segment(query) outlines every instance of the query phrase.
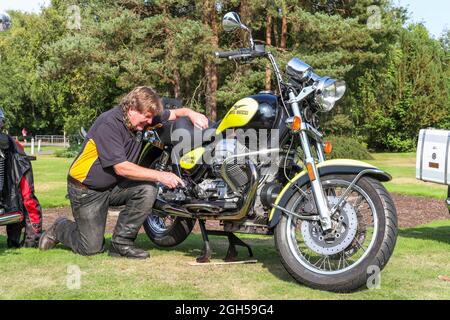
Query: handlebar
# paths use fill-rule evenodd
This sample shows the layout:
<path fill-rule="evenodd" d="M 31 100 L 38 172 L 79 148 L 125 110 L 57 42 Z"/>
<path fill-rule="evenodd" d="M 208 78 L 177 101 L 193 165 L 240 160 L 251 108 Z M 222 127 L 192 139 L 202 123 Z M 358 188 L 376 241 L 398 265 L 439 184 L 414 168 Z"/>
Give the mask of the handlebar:
<path fill-rule="evenodd" d="M 231 51 L 225 52 L 215 52 L 215 56 L 218 58 L 227 58 L 231 60 L 246 58 L 251 58 L 262 57 L 266 55 L 266 51 L 259 51 L 248 49 L 240 49 L 238 50 Z"/>

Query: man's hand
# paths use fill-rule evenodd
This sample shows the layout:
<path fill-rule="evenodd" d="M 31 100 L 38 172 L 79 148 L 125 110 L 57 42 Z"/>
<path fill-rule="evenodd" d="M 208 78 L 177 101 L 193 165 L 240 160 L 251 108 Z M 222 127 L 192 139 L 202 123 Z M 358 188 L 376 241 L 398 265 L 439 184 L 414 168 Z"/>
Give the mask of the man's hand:
<path fill-rule="evenodd" d="M 149 181 L 160 182 L 170 188 L 175 188 L 179 185 L 184 186 L 183 181 L 176 175 L 172 173 L 168 172 L 163 172 L 151 169 L 145 168 L 130 162 L 126 161 L 121 163 L 120 163 L 113 166 L 115 173 L 120 176 L 129 179 L 139 181 Z"/>
<path fill-rule="evenodd" d="M 184 117 L 188 117 L 193 124 L 200 129 L 206 129 L 209 127 L 209 123 L 208 118 L 204 115 L 187 108 L 180 108 L 178 109 L 170 110 L 170 115 L 169 120 L 172 121 L 178 119 L 176 118 Z"/>
<path fill-rule="evenodd" d="M 168 172 L 159 172 L 158 175 L 158 181 L 162 183 L 169 188 L 172 189 L 176 188 L 178 186 L 184 186 L 184 184 L 182 180 L 176 175 L 172 173 Z"/>
<path fill-rule="evenodd" d="M 196 111 L 191 111 L 188 116 L 191 121 L 194 125 L 200 129 L 206 129 L 209 127 L 209 123 L 208 118 L 204 115 L 200 113 L 194 112 Z"/>

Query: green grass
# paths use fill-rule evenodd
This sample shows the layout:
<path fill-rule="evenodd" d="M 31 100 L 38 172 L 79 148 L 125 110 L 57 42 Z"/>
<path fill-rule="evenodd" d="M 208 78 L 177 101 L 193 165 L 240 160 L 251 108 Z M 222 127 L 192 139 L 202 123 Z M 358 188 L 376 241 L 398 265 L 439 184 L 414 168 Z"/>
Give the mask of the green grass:
<path fill-rule="evenodd" d="M 197 299 L 450 299 L 450 283 L 437 279 L 441 275 L 450 276 L 450 221 L 440 221 L 424 226 L 401 230 L 395 251 L 381 277 L 381 289 L 375 290 L 364 289 L 351 294 L 335 294 L 311 289 L 296 283 L 281 265 L 271 237 L 245 236 L 246 240 L 254 249 L 258 264 L 226 266 L 188 266 L 199 253 L 202 241 L 200 234 L 192 234 L 182 245 L 170 250 L 156 248 L 144 234 L 139 236 L 138 245 L 148 250 L 153 258 L 142 261 L 109 258 L 106 253 L 91 257 L 84 257 L 76 255 L 60 246 L 48 252 L 40 252 L 34 249 L 8 250 L 4 236 L 0 236 L 0 270 L 4 271 L 0 280 L 0 297 L 4 299 Z M 394 178 L 392 182 L 385 184 L 390 191 L 404 194 L 445 198 L 446 187 L 433 184 L 428 184 L 415 180 L 415 154 L 374 154 L 375 160 L 369 162 L 389 172 Z M 33 164 L 37 195 L 43 207 L 56 207 L 70 205 L 66 198 L 66 176 L 72 159 L 59 158 L 39 154 Z M 66 269 L 71 265 L 78 265 L 82 272 L 81 290 L 67 289 L 68 274 Z M 224 238 L 211 237 L 216 259 L 225 256 L 227 242 Z M 246 253 L 240 249 L 241 257 Z"/>
<path fill-rule="evenodd" d="M 63 150 L 65 149 L 64 147 L 56 146 L 42 146 L 41 149 L 41 151 L 51 151 L 55 152 L 59 150 Z M 25 149 L 26 153 L 29 154 L 31 153 L 31 148 L 30 146 L 26 146 Z M 35 153 L 37 153 L 37 145 L 35 145 Z"/>
<path fill-rule="evenodd" d="M 273 239 L 269 237 L 249 236 L 244 237 L 253 248 L 258 263 L 254 264 L 226 266 L 189 266 L 188 262 L 193 262 L 201 246 L 201 235 L 193 234 L 181 245 L 173 249 L 157 249 L 147 238 L 145 234 L 138 237 L 138 245 L 148 250 L 151 254 L 151 259 L 144 261 L 121 259 L 108 257 L 106 253 L 90 257 L 82 257 L 60 247 L 46 252 L 30 249 L 9 250 L 5 248 L 4 236 L 0 238 L 0 268 L 3 272 L 0 278 L 0 297 L 4 299 L 301 299 L 450 299 L 450 284 L 439 279 L 440 274 L 450 276 L 450 221 L 441 221 L 424 226 L 401 230 L 395 251 L 389 263 L 381 275 L 381 288 L 373 290 L 363 289 L 350 294 L 337 294 L 311 289 L 295 282 L 282 266 L 277 255 Z M 67 285 L 68 275 L 67 270 L 69 265 L 77 265 L 82 272 L 80 289 L 68 289 Z M 215 259 L 225 256 L 227 245 L 225 238 L 211 237 Z M 240 255 L 244 257 L 245 249 L 239 248 Z"/>
<path fill-rule="evenodd" d="M 37 155 L 37 160 L 32 162 L 35 184 L 36 195 L 42 207 L 45 208 L 59 207 L 68 206 L 70 203 L 65 197 L 67 193 L 67 174 L 73 159 L 61 158 L 57 158 L 53 156 L 45 155 Z"/>
<path fill-rule="evenodd" d="M 443 200 L 447 198 L 447 186 L 431 183 L 427 183 L 416 179 L 416 153 L 376 153 L 371 155 L 376 159 L 374 160 L 367 161 L 392 175 L 393 179 L 392 181 L 385 184 L 386 188 L 391 192 L 405 195 L 429 197 Z"/>

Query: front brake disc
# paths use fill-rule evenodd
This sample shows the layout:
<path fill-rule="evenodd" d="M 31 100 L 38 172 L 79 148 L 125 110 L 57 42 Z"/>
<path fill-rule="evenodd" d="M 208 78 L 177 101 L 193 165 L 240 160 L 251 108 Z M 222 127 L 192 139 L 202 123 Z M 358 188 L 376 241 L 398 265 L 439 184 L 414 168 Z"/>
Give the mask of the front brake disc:
<path fill-rule="evenodd" d="M 318 222 L 303 221 L 301 225 L 301 232 L 306 246 L 316 253 L 322 255 L 330 256 L 341 252 L 350 246 L 356 235 L 358 226 L 357 214 L 353 207 L 348 203 L 346 203 L 339 212 L 336 226 L 332 232 L 324 233 Z M 329 196 L 328 201 L 331 208 L 338 203 L 339 197 Z"/>

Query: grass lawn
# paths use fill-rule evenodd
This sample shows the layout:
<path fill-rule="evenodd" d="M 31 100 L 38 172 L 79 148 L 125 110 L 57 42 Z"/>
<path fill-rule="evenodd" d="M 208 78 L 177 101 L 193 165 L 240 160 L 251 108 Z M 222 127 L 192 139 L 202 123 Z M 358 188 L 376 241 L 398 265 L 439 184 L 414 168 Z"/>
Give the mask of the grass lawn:
<path fill-rule="evenodd" d="M 0 296 L 5 299 L 268 299 L 450 299 L 450 283 L 439 279 L 440 275 L 450 275 L 450 220 L 410 229 L 401 230 L 399 239 L 392 258 L 381 275 L 381 288 L 373 290 L 364 289 L 350 294 L 337 294 L 310 289 L 295 282 L 280 264 L 272 237 L 247 236 L 246 240 L 253 248 L 258 264 L 215 266 L 191 266 L 187 263 L 194 261 L 201 247 L 201 235 L 193 234 L 181 245 L 171 250 L 157 249 L 144 234 L 139 237 L 138 244 L 151 252 L 151 260 L 139 261 L 109 257 L 106 253 L 91 257 L 78 256 L 60 247 L 47 252 L 40 252 L 34 249 L 6 250 L 4 237 L 0 237 L 0 269 L 4 271 L 0 280 Z M 67 283 L 71 279 L 67 269 L 73 265 L 78 266 L 81 271 L 81 289 L 68 289 Z M 221 258 L 226 255 L 227 241 L 223 238 L 211 237 L 214 251 L 214 258 Z M 244 257 L 245 251 L 240 248 L 240 255 Z"/>
<path fill-rule="evenodd" d="M 48 155 L 37 155 L 37 160 L 32 162 L 35 184 L 36 195 L 40 202 L 43 208 L 61 207 L 70 205 L 69 200 L 65 198 L 67 191 L 67 175 L 69 168 L 72 163 L 73 159 L 59 158 Z"/>
<path fill-rule="evenodd" d="M 392 181 L 385 184 L 386 188 L 391 192 L 406 195 L 430 197 L 445 200 L 447 197 L 447 187 L 442 185 L 420 181 L 416 179 L 416 153 L 375 153 L 377 154 L 372 154 L 375 160 L 367 161 L 392 175 L 393 179 Z"/>
<path fill-rule="evenodd" d="M 258 264 L 223 266 L 188 266 L 200 252 L 202 242 L 200 234 L 193 234 L 180 246 L 169 250 L 157 248 L 150 242 L 145 234 L 139 236 L 138 245 L 150 251 L 152 258 L 147 261 L 138 261 L 108 257 L 106 253 L 91 257 L 78 256 L 61 247 L 44 253 L 34 249 L 10 250 L 6 248 L 6 238 L 0 235 L 0 269 L 5 271 L 0 278 L 0 297 L 4 299 L 137 299 L 141 298 L 150 299 L 450 299 L 450 284 L 439 279 L 440 274 L 450 276 L 450 220 L 437 222 L 424 226 L 401 230 L 395 251 L 381 278 L 381 289 L 373 290 L 364 289 L 351 294 L 337 294 L 313 290 L 295 282 L 282 266 L 275 250 L 273 237 L 243 236 L 254 249 Z M 369 162 L 389 172 L 395 179 L 386 185 L 391 192 L 445 199 L 447 187 L 415 181 L 415 154 L 374 154 L 375 160 Z M 39 154 L 33 163 L 37 196 L 44 208 L 70 205 L 66 198 L 66 176 L 72 160 Z M 71 279 L 67 269 L 73 265 L 78 266 L 82 272 L 80 289 L 69 289 L 66 282 Z M 219 237 L 211 237 L 216 259 L 225 256 L 228 241 Z M 240 256 L 246 252 L 240 247 Z"/>

